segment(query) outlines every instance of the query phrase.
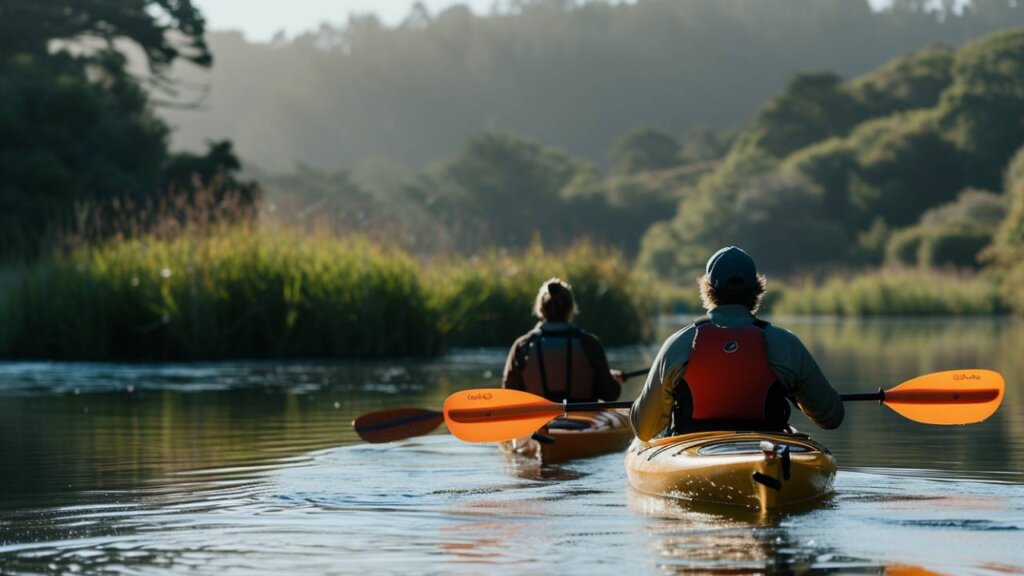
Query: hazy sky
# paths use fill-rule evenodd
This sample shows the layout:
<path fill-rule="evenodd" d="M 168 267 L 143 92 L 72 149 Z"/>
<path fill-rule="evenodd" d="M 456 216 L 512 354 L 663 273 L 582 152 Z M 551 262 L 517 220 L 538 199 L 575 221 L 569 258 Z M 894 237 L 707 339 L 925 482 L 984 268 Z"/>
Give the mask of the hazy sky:
<path fill-rule="evenodd" d="M 269 40 L 278 30 L 284 30 L 289 37 L 301 32 L 316 28 L 321 22 L 342 23 L 346 21 L 349 13 L 375 12 L 385 23 L 394 24 L 407 15 L 414 0 L 194 0 L 206 16 L 211 30 L 240 29 L 252 40 Z M 488 12 L 494 0 L 423 0 L 424 4 L 435 14 L 446 7 L 455 4 L 467 4 L 478 14 Z M 884 4 L 889 0 L 871 0 L 872 4 Z"/>
<path fill-rule="evenodd" d="M 321 22 L 344 23 L 350 13 L 376 13 L 385 23 L 392 24 L 402 21 L 416 0 L 194 0 L 207 18 L 210 30 L 241 29 L 251 40 L 268 40 L 278 31 L 283 29 L 289 37 L 301 32 L 316 28 Z M 422 0 L 431 12 L 435 13 L 453 4 L 464 4 L 470 6 L 475 13 L 487 13 L 494 0 Z"/>

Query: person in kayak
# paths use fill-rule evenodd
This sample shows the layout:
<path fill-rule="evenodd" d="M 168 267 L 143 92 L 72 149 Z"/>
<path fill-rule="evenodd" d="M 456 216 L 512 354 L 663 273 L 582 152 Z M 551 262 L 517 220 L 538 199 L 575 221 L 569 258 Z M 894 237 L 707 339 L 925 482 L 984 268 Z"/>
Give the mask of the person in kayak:
<path fill-rule="evenodd" d="M 573 325 L 572 320 L 578 311 L 570 285 L 557 278 L 551 278 L 541 286 L 534 303 L 534 314 L 540 321 L 534 328 L 516 340 L 509 353 L 503 374 L 503 387 L 523 391 L 542 396 L 552 401 L 588 402 L 617 399 L 621 392 L 622 372 L 610 369 L 603 346 L 595 336 Z"/>
<path fill-rule="evenodd" d="M 704 430 L 756 430 L 779 431 L 788 429 L 791 399 L 817 425 L 826 429 L 838 428 L 845 416 L 842 401 L 800 339 L 791 332 L 771 325 L 755 316 L 766 290 L 766 278 L 758 273 L 753 259 L 740 248 L 729 246 L 718 251 L 707 262 L 705 273 L 699 280 L 701 297 L 707 316 L 680 330 L 665 341 L 653 364 L 641 394 L 632 407 L 630 418 L 637 437 L 646 441 L 665 431 L 672 435 Z"/>

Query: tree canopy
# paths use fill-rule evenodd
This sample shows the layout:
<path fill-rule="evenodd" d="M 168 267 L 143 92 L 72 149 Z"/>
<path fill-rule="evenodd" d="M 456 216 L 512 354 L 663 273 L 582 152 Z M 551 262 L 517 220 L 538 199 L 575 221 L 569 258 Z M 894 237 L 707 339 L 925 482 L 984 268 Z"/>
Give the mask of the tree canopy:
<path fill-rule="evenodd" d="M 660 266 L 655 272 L 669 276 L 691 273 L 700 265 L 699 255 L 722 245 L 745 241 L 770 270 L 786 272 L 808 267 L 877 264 L 884 259 L 925 266 L 978 266 L 978 256 L 992 240 L 996 221 L 1012 203 L 965 188 L 998 189 L 1012 154 L 1024 141 L 1024 29 L 992 34 L 954 51 L 934 47 L 899 58 L 872 73 L 846 82 L 828 73 L 797 74 L 780 95 L 768 101 L 747 128 L 740 133 L 726 160 L 682 199 L 674 219 L 649 231 L 640 262 Z M 676 251 L 675 256 L 658 255 L 658 251 Z"/>
<path fill-rule="evenodd" d="M 33 256 L 57 244 L 55 238 L 81 236 L 100 237 L 133 229 L 145 229 L 162 216 L 177 218 L 203 193 L 217 203 L 230 197 L 242 207 L 235 214 L 251 214 L 260 189 L 233 177 L 241 169 L 230 142 L 213 142 L 205 153 L 172 154 L 168 148 L 169 126 L 155 114 L 148 93 L 127 70 L 127 60 L 116 43 L 128 39 L 144 52 L 157 83 L 168 87 L 170 65 L 183 60 L 207 67 L 213 60 L 204 38 L 204 20 L 190 0 L 8 0 L 0 4 L 0 140 L 0 257 Z"/>
<path fill-rule="evenodd" d="M 384 156 L 418 170 L 459 152 L 465 139 L 483 130 L 519 134 L 603 165 L 608 159 L 606 151 L 626 133 L 647 125 L 678 138 L 700 125 L 718 131 L 741 127 L 766 100 L 779 93 L 788 77 L 800 70 L 830 71 L 844 78 L 865 73 L 900 55 L 937 44 L 957 45 L 995 30 L 1024 25 L 1024 3 L 1007 0 L 974 0 L 962 9 L 943 13 L 933 2 L 898 4 L 887 10 L 873 10 L 868 0 L 646 0 L 639 2 L 598 2 L 537 0 L 506 3 L 498 13 L 476 15 L 460 5 L 432 14 L 421 7 L 399 26 L 386 26 L 373 17 L 361 16 L 304 34 L 267 43 L 248 41 L 239 33 L 212 33 L 208 40 L 220 63 L 208 73 L 188 66 L 175 67 L 182 79 L 214 87 L 200 111 L 160 111 L 178 129 L 175 144 L 200 150 L 208 138 L 232 138 L 242 158 L 269 171 L 289 170 L 297 161 L 328 171 L 353 167 L 365 159 Z M 890 73 L 904 83 L 865 87 L 861 104 L 878 102 L 886 110 L 934 105 L 928 99 L 944 88 L 942 50 L 914 64 L 914 74 Z M 833 128 L 826 116 L 798 140 L 847 128 L 848 119 Z M 841 100 L 856 99 L 857 89 L 835 95 Z M 840 103 L 820 101 L 822 114 Z M 892 102 L 877 97 L 871 90 L 884 92 Z"/>
<path fill-rule="evenodd" d="M 634 174 L 645 171 L 665 169 L 680 163 L 680 144 L 670 135 L 652 128 L 644 128 L 633 132 L 622 138 L 615 146 L 610 155 L 616 170 L 626 174 Z"/>
<path fill-rule="evenodd" d="M 50 50 L 50 43 L 55 40 L 78 41 L 92 38 L 102 40 L 111 50 L 115 40 L 128 39 L 142 49 L 153 72 L 162 74 L 179 58 L 201 66 L 210 66 L 213 58 L 205 40 L 205 20 L 190 0 L 76 0 L 72 2 L 61 2 L 50 0 L 5 0 L 0 6 L 0 54 L 26 53 L 45 56 Z"/>

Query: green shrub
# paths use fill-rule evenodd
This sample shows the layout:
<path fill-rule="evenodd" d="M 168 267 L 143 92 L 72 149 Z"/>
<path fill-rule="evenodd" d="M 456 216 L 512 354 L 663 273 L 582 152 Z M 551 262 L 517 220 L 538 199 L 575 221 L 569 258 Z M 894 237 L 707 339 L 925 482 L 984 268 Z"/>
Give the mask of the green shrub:
<path fill-rule="evenodd" d="M 1001 295 L 1007 304 L 1015 314 L 1024 315 L 1024 253 L 1020 253 L 1021 258 L 1013 265 L 1006 268 L 1002 271 L 1000 285 Z"/>
<path fill-rule="evenodd" d="M 923 238 L 923 230 L 919 225 L 894 231 L 890 236 L 886 248 L 886 262 L 893 265 L 917 266 L 919 262 L 919 256 Z"/>
<path fill-rule="evenodd" d="M 979 268 L 978 254 L 991 243 L 993 234 L 991 229 L 978 225 L 960 224 L 938 227 L 931 230 L 921 247 L 919 255 L 920 266 L 935 268 L 953 267 L 960 268 Z"/>
<path fill-rule="evenodd" d="M 945 273 L 891 270 L 884 270 L 875 273 L 852 277 L 834 276 L 821 283 L 808 282 L 801 286 L 788 288 L 772 309 L 775 314 L 819 314 L 855 316 L 902 315 L 958 315 L 1003 313 L 1007 311 L 1007 305 L 1001 297 L 997 285 L 986 278 Z"/>
<path fill-rule="evenodd" d="M 921 215 L 920 222 L 925 225 L 941 225 L 959 223 L 968 223 L 981 225 L 987 228 L 995 227 L 1006 218 L 1008 204 L 1006 198 L 1002 195 L 978 189 L 968 188 L 961 192 L 953 202 L 937 206 L 926 211 Z"/>
<path fill-rule="evenodd" d="M 978 223 L 952 222 L 953 223 L 928 225 L 922 224 L 898 230 L 891 235 L 886 250 L 886 261 L 893 265 L 927 268 L 980 268 L 979 255 L 992 241 L 993 233 L 991 228 Z"/>

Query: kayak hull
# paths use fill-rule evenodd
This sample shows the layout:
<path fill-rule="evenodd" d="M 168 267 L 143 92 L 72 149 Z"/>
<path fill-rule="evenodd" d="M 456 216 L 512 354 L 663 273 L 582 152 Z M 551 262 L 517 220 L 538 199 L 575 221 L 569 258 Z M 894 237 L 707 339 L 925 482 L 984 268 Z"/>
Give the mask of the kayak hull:
<path fill-rule="evenodd" d="M 627 416 L 617 411 L 573 413 L 568 420 L 589 426 L 580 430 L 556 428 L 557 422 L 551 427 L 541 430 L 540 434 L 548 436 L 554 442 L 542 442 L 530 437 L 526 437 L 499 443 L 499 449 L 509 457 L 524 458 L 539 461 L 544 464 L 551 464 L 623 451 L 629 446 L 634 436 Z"/>
<path fill-rule="evenodd" d="M 803 435 L 770 433 L 722 431 L 718 432 L 705 432 L 662 438 L 646 444 L 636 439 L 627 450 L 626 467 L 630 484 L 640 492 L 698 502 L 733 505 L 768 510 L 816 500 L 831 493 L 836 472 L 836 462 L 827 448 Z"/>

